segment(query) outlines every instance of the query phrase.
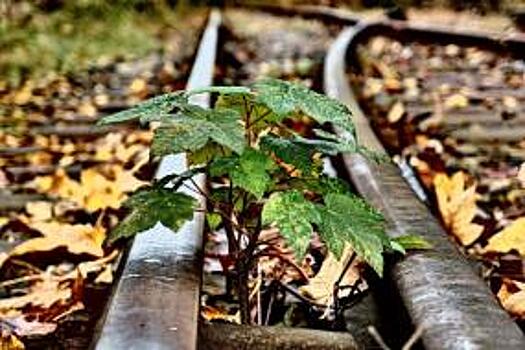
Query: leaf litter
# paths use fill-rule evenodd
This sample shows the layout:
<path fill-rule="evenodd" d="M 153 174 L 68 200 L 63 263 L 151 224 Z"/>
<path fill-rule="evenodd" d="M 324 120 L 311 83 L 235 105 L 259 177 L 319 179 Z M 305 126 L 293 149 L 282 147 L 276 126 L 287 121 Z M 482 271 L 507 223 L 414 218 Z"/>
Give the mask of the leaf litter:
<path fill-rule="evenodd" d="M 523 244 L 525 212 L 525 148 L 523 128 L 523 108 L 525 81 L 525 70 L 522 60 L 473 47 L 461 47 L 454 45 L 431 45 L 416 43 L 405 44 L 395 40 L 378 36 L 358 48 L 362 74 L 350 72 L 350 78 L 356 89 L 360 103 L 371 119 L 372 125 L 395 160 L 409 164 L 414 170 L 429 199 L 434 205 L 445 227 L 466 253 L 479 260 L 482 264 L 487 281 L 505 309 L 518 318 L 525 319 L 525 300 L 523 291 L 525 252 Z M 401 84 L 391 83 L 396 78 Z"/>
<path fill-rule="evenodd" d="M 125 215 L 122 205 L 130 193 L 149 182 L 157 164 L 148 154 L 153 132 L 147 129 L 132 131 L 126 127 L 103 130 L 94 126 L 100 116 L 128 107 L 148 97 L 183 88 L 191 59 L 203 16 L 193 14 L 184 19 L 188 30 L 165 36 L 169 43 L 163 52 L 154 52 L 150 55 L 133 61 L 110 60 L 74 74 L 62 75 L 51 73 L 37 79 L 26 79 L 17 87 L 0 80 L 0 141 L 2 152 L 0 159 L 0 196 L 13 204 L 0 211 L 0 347 L 9 349 L 42 348 L 42 340 L 48 344 L 67 344 L 68 348 L 85 348 L 91 339 L 91 332 L 108 296 L 120 256 L 120 247 L 106 243 L 107 234 Z M 68 325 L 82 323 L 78 334 L 62 334 Z"/>

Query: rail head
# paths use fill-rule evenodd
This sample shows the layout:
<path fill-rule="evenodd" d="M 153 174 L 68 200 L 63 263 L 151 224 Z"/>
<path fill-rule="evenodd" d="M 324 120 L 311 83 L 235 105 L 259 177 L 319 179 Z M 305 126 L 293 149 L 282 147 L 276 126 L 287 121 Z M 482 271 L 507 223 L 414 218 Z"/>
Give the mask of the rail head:
<path fill-rule="evenodd" d="M 433 243 L 433 250 L 411 253 L 392 267 L 389 276 L 397 287 L 414 325 L 423 329 L 422 339 L 426 349 L 525 349 L 525 337 L 517 325 L 498 304 L 484 282 L 450 240 L 439 222 L 416 196 L 401 175 L 399 169 L 391 163 L 372 164 L 359 155 L 347 155 L 344 160 L 352 181 L 362 196 L 383 212 L 389 224 L 389 234 L 418 233 Z M 516 48 L 525 47 L 521 39 L 512 38 L 504 44 L 494 38 L 462 32 L 447 32 L 434 28 L 413 28 L 409 25 L 395 22 L 384 22 L 368 23 L 362 22 L 356 26 L 343 31 L 332 45 L 325 61 L 325 93 L 349 106 L 353 113 L 359 139 L 366 145 L 376 151 L 384 151 L 382 144 L 375 135 L 350 86 L 347 76 L 347 65 L 358 43 L 365 39 L 378 34 L 405 37 L 415 40 L 437 40 L 441 42 L 494 47 L 504 47 L 512 53 L 517 54 Z"/>
<path fill-rule="evenodd" d="M 92 347 L 98 350 L 139 349 L 175 349 L 192 350 L 197 348 L 198 323 L 202 272 L 202 238 L 204 226 L 204 213 L 196 212 L 192 221 L 188 222 L 176 233 L 159 224 L 135 238 L 105 318 L 100 329 L 100 334 Z M 210 86 L 213 81 L 215 60 L 221 16 L 217 10 L 212 10 L 197 52 L 187 85 L 188 90 Z M 156 177 L 161 178 L 170 174 L 183 172 L 187 167 L 186 157 L 183 153 L 163 158 L 157 171 Z M 210 101 L 207 94 L 192 96 L 192 103 L 208 108 Z M 186 189 L 188 195 L 196 197 L 202 204 L 206 199 Z M 203 176 L 192 179 L 201 185 L 206 180 Z"/>

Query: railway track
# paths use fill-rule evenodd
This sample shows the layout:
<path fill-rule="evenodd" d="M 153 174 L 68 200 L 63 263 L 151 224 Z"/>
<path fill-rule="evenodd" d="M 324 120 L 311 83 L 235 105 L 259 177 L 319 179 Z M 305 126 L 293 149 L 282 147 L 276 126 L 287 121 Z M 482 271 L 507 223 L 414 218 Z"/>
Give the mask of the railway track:
<path fill-rule="evenodd" d="M 335 167 L 343 174 L 346 170 L 357 190 L 386 214 L 393 235 L 412 232 L 424 235 L 435 245 L 433 251 L 411 254 L 400 262 L 393 262 L 386 281 L 368 280 L 372 287 L 365 309 L 353 308 L 345 320 L 347 328 L 352 331 L 359 344 L 349 343 L 349 348 L 371 345 L 371 339 L 362 330 L 369 324 L 374 324 L 389 343 L 397 346 L 417 328 L 422 327 L 423 346 L 428 349 L 459 348 L 523 348 L 525 340 L 519 328 L 494 300 L 489 289 L 448 239 L 441 225 L 406 184 L 397 168 L 389 164 L 373 166 L 358 157 L 346 157 L 343 162 L 334 159 Z M 244 84 L 266 75 L 299 80 L 348 104 L 354 112 L 359 133 L 365 144 L 376 150 L 384 150 L 371 128 L 349 85 L 346 57 L 352 57 L 357 51 L 357 46 L 373 33 L 399 32 L 402 37 L 424 37 L 428 40 L 452 41 L 460 45 L 473 42 L 487 49 L 500 49 L 494 38 L 460 33 L 445 33 L 424 29 L 411 31 L 399 24 L 383 23 L 376 27 L 360 24 L 352 29 L 343 30 L 345 26 L 357 24 L 356 18 L 337 11 L 306 8 L 296 10 L 265 7 L 266 13 L 233 12 L 222 15 L 214 11 L 208 21 L 186 87 L 193 88 L 217 84 Z M 203 267 L 202 239 L 204 219 L 199 212 L 192 222 L 175 235 L 160 227 L 138 236 L 121 260 L 119 276 L 110 302 L 97 327 L 90 347 L 98 349 L 144 348 L 169 349 L 206 349 L 208 345 L 199 338 L 199 316 Z M 28 168 L 32 154 L 39 150 L 28 141 L 14 142 L 7 138 L 1 153 L 3 158 L 10 157 L 9 179 L 15 183 L 31 182 L 37 176 L 56 173 L 56 165 Z M 90 128 L 93 117 L 85 107 L 81 126 L 72 121 L 70 112 L 58 117 L 63 126 L 36 119 L 30 125 L 53 139 L 69 138 L 76 142 L 94 145 L 109 130 L 93 132 Z M 182 171 L 185 167 L 184 154 L 163 159 L 156 170 L 157 175 Z M 41 199 L 40 193 L 9 193 L 8 210 L 22 209 L 28 200 Z M 84 166 L 94 163 L 91 158 L 80 164 L 58 164 L 70 178 L 80 175 Z M 105 112 L 116 111 L 135 101 L 116 100 L 105 103 Z M 145 164 L 136 177 L 144 181 L 152 176 L 156 169 Z M 234 24 L 262 21 L 262 26 L 249 33 Z M 511 54 L 519 54 L 520 40 L 508 40 L 505 47 Z M 270 12 L 280 17 L 298 16 L 304 19 L 275 19 L 267 22 L 262 18 Z M 473 109 L 472 115 L 482 115 L 488 126 L 495 122 L 492 115 Z M 447 130 L 460 130 L 455 125 L 464 126 L 464 122 L 456 121 L 447 124 Z M 298 36 L 289 27 L 296 20 L 303 33 Z M 426 105 L 409 105 L 418 113 L 426 113 Z M 203 99 L 195 102 L 203 106 L 210 104 L 210 96 L 203 95 Z M 53 140 L 36 147 L 59 148 Z M 211 323 L 200 336 L 205 338 L 214 329 Z M 296 45 L 304 38 L 304 27 L 309 45 Z M 427 198 L 429 194 L 419 187 L 420 198 Z M 101 294 L 106 298 L 110 294 L 106 288 Z M 183 80 L 177 80 L 177 88 L 182 88 Z M 84 338 L 78 349 L 87 346 Z M 413 176 L 408 182 L 420 183 Z M 511 122 L 519 124 L 519 115 Z M 127 139 L 133 137 L 124 129 Z M 38 134 L 23 137 L 37 138 Z M 132 160 L 127 166 L 135 167 Z M 357 320 L 362 313 L 364 320 Z M 92 327 L 86 333 L 93 334 Z"/>
<path fill-rule="evenodd" d="M 424 327 L 423 342 L 426 348 L 463 348 L 470 345 L 484 347 L 523 348 L 523 336 L 518 327 L 499 308 L 486 285 L 458 252 L 440 223 L 430 213 L 428 207 L 416 199 L 416 194 L 438 214 L 436 196 L 432 194 L 432 176 L 420 168 L 415 170 L 407 164 L 416 164 L 405 157 L 421 156 L 413 139 L 404 132 L 407 124 L 413 125 L 415 134 L 444 141 L 440 157 L 449 161 L 447 166 L 436 169 L 429 165 L 430 171 L 452 173 L 461 169 L 481 181 L 483 167 L 478 164 L 473 171 L 453 161 L 459 154 L 450 155 L 447 142 L 461 144 L 466 148 L 472 143 L 481 142 L 489 147 L 509 146 L 523 137 L 518 127 L 511 132 L 502 132 L 505 123 L 502 119 L 487 130 L 473 133 L 471 127 L 480 123 L 494 123 L 501 114 L 479 102 L 489 97 L 496 99 L 516 93 L 515 99 L 519 101 L 519 90 L 512 90 L 498 82 L 489 89 L 482 89 L 479 79 L 483 79 L 483 70 L 491 69 L 481 63 L 473 64 L 451 58 L 457 49 L 464 58 L 467 50 L 486 54 L 483 59 L 494 60 L 495 65 L 519 56 L 519 47 L 524 43 L 515 37 L 508 40 L 469 33 L 455 33 L 434 28 L 411 27 L 400 23 L 364 23 L 342 33 L 332 48 L 325 72 L 330 79 L 325 82 L 326 92 L 353 107 L 360 139 L 372 149 L 388 152 L 398 160 L 401 171 L 388 164 L 375 167 L 358 157 L 346 157 L 345 162 L 352 178 L 360 193 L 381 208 L 391 220 L 393 234 L 405 231 L 418 232 L 435 242 L 435 252 L 408 257 L 393 268 L 392 273 L 413 322 Z M 410 102 L 405 100 L 408 94 L 391 94 L 395 103 L 404 104 L 399 117 L 408 119 L 397 120 L 382 111 L 375 102 L 381 100 L 363 96 L 366 69 L 359 65 L 368 58 L 367 42 L 381 36 L 400 41 L 397 54 L 391 55 L 379 64 L 389 64 L 400 72 L 399 78 L 416 79 L 415 88 L 422 90 L 421 94 L 414 94 Z M 476 105 L 465 109 L 448 108 L 428 96 L 445 83 L 452 91 L 465 93 Z M 406 48 L 411 48 L 415 59 L 421 55 L 421 50 L 434 57 L 441 57 L 443 65 L 438 64 L 429 68 L 431 57 L 417 63 L 401 59 L 398 53 L 410 56 Z M 517 161 L 496 153 L 487 152 L 488 165 L 514 167 Z M 468 333 L 455 337 L 445 335 L 460 324 L 469 329 Z M 427 124 L 421 119 L 416 122 L 407 122 L 420 115 L 441 120 L 435 124 Z M 494 324 L 507 324 L 499 329 L 507 334 L 503 337 L 495 335 Z M 440 309 L 439 313 L 426 313 L 432 308 Z M 419 75 L 414 71 L 425 71 L 424 75 Z M 475 148 L 473 157 L 480 153 Z M 405 175 L 406 181 L 401 180 L 401 174 Z M 356 83 L 353 91 L 350 82 Z M 460 114 L 463 120 L 456 120 Z"/>

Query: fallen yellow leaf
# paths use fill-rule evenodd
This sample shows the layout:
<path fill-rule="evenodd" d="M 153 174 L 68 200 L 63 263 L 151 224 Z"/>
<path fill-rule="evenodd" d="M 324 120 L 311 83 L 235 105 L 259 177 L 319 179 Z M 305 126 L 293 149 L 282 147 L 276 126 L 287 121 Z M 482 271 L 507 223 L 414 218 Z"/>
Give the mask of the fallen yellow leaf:
<path fill-rule="evenodd" d="M 497 294 L 497 296 L 503 307 L 510 313 L 516 316 L 523 318 L 525 315 L 525 283 L 508 279 L 504 279 L 501 287 Z"/>
<path fill-rule="evenodd" d="M 97 226 L 76 224 L 78 225 L 63 224 L 56 222 L 38 222 L 31 224 L 31 227 L 42 233 L 43 237 L 32 238 L 18 245 L 10 252 L 10 256 L 14 256 L 37 252 L 50 251 L 64 246 L 71 254 L 86 254 L 98 257 L 102 257 L 104 253 L 102 247 L 105 237 L 106 229 L 97 223 Z"/>
<path fill-rule="evenodd" d="M 405 109 L 403 104 L 401 101 L 397 101 L 392 107 L 388 113 L 387 118 L 387 120 L 391 123 L 395 123 L 401 119 L 405 112 Z"/>
<path fill-rule="evenodd" d="M 438 203 L 438 207 L 443 221 L 445 225 L 456 238 L 464 245 L 470 245 L 480 236 L 483 230 L 483 226 L 471 222 L 477 213 L 475 185 L 465 188 L 466 179 L 464 172 L 457 172 L 450 179 L 446 174 L 440 173 L 435 176 L 433 182 Z"/>
<path fill-rule="evenodd" d="M 52 218 L 52 214 L 53 204 L 49 202 L 45 201 L 36 201 L 34 202 L 28 202 L 25 207 L 26 212 L 30 215 L 33 221 L 44 221 L 48 220 Z"/>
<path fill-rule="evenodd" d="M 457 93 L 450 96 L 445 100 L 444 104 L 447 109 L 455 109 L 464 108 L 468 106 L 469 102 L 468 98 L 465 95 Z"/>
<path fill-rule="evenodd" d="M 488 241 L 487 246 L 482 250 L 485 252 L 489 252 L 506 253 L 513 249 L 519 252 L 520 255 L 525 256 L 525 217 L 521 217 L 512 222 L 511 224 L 501 231 L 492 236 Z"/>

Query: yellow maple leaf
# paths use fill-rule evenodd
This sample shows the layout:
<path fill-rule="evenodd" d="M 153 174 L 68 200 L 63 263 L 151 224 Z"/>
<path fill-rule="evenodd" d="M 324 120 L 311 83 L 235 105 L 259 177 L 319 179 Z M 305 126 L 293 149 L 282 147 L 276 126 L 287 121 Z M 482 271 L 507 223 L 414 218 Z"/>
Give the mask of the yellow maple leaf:
<path fill-rule="evenodd" d="M 82 205 L 88 212 L 92 212 L 109 207 L 117 209 L 119 208 L 121 203 L 126 199 L 126 195 L 119 189 L 116 182 L 111 181 L 94 169 L 90 168 L 81 172 L 81 186 L 83 195 L 82 200 Z"/>
<path fill-rule="evenodd" d="M 70 253 L 79 255 L 86 254 L 101 258 L 104 254 L 102 246 L 106 236 L 106 230 L 102 225 L 98 223 L 94 226 L 87 224 L 78 224 L 74 225 L 55 222 L 37 222 L 30 225 L 34 229 L 42 233 L 43 237 L 32 238 L 18 245 L 10 252 L 10 256 L 16 256 L 36 252 L 50 251 L 62 247 L 66 248 Z"/>
<path fill-rule="evenodd" d="M 438 203 L 438 207 L 443 221 L 445 225 L 456 238 L 464 245 L 470 245 L 480 236 L 483 230 L 483 226 L 471 222 L 477 213 L 475 185 L 465 188 L 466 178 L 464 172 L 457 172 L 451 178 L 442 173 L 436 175 L 433 180 L 434 187 Z"/>
<path fill-rule="evenodd" d="M 489 252 L 506 253 L 513 249 L 519 252 L 520 255 L 525 256 L 525 217 L 522 217 L 515 220 L 503 230 L 497 233 L 490 238 L 486 247 L 484 247 L 483 252 Z"/>

